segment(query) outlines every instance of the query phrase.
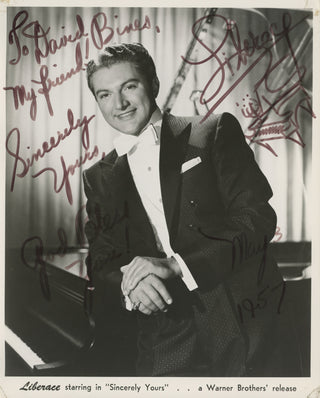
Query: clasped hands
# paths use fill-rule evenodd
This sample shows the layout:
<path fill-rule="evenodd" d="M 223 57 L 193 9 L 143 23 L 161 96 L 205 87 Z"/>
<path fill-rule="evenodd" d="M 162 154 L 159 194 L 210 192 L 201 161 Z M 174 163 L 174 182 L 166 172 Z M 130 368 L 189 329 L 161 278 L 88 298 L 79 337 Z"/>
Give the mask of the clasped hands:
<path fill-rule="evenodd" d="M 136 257 L 127 265 L 120 268 L 123 275 L 121 287 L 123 294 L 128 296 L 133 304 L 133 308 L 147 315 L 160 311 L 167 311 L 168 305 L 172 304 L 172 297 L 164 285 L 163 280 L 174 278 L 181 275 L 180 266 L 174 257 L 166 258 L 140 257 Z"/>

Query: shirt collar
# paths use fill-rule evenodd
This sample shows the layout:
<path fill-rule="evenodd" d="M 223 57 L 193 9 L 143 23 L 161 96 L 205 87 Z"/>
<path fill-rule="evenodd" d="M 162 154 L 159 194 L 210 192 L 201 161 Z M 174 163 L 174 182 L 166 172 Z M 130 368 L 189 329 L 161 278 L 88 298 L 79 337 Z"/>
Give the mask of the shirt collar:
<path fill-rule="evenodd" d="M 129 135 L 122 133 L 113 140 L 114 146 L 118 155 L 121 156 L 129 152 L 133 147 L 137 145 L 137 144 L 144 134 L 143 133 L 147 131 L 150 125 L 154 127 L 152 130 L 154 134 L 154 142 L 158 144 L 160 141 L 160 136 L 162 121 L 162 114 L 158 106 L 153 113 L 147 125 L 143 128 L 138 136 Z"/>
<path fill-rule="evenodd" d="M 159 108 L 158 106 L 151 116 L 150 120 L 146 127 L 147 128 L 151 123 L 154 126 L 161 127 L 162 121 L 163 116 Z"/>

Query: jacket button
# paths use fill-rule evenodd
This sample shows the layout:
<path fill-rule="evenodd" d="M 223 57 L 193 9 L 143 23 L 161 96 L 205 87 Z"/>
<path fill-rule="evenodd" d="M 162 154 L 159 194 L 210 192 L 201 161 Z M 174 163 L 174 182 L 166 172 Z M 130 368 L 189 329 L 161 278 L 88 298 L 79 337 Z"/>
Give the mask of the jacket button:
<path fill-rule="evenodd" d="M 194 228 L 194 225 L 193 224 L 189 224 L 188 227 L 192 229 Z"/>
<path fill-rule="evenodd" d="M 190 200 L 190 205 L 194 207 L 198 204 L 193 200 Z"/>

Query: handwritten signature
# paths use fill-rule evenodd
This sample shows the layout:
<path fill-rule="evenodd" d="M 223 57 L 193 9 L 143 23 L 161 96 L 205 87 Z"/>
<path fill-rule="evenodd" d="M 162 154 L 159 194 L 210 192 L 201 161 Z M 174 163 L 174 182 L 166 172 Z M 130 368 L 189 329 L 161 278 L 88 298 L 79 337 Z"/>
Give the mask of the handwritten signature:
<path fill-rule="evenodd" d="M 61 227 L 57 229 L 58 247 L 53 251 L 45 251 L 45 249 L 42 238 L 38 236 L 33 236 L 26 239 L 23 243 L 21 249 L 21 258 L 24 265 L 36 271 L 39 270 L 40 285 L 43 295 L 49 301 L 51 297 L 49 281 L 47 270 L 47 264 L 53 262 L 57 256 L 63 258 L 68 252 L 69 247 L 66 230 Z M 82 247 L 86 244 L 85 240 L 82 219 L 85 206 L 84 204 L 78 211 L 75 218 L 75 228 L 79 245 Z M 89 277 L 82 272 L 85 270 L 84 258 L 80 258 L 65 266 L 64 269 L 69 270 L 79 264 L 79 277 L 84 277 L 87 281 Z M 84 219 L 84 223 L 88 220 Z"/>
<path fill-rule="evenodd" d="M 220 238 L 208 235 L 198 228 L 198 232 L 207 239 L 218 241 L 223 241 L 231 244 L 232 248 L 232 257 L 231 270 L 235 269 L 236 264 L 240 264 L 259 254 L 262 255 L 257 272 L 257 286 L 261 288 L 257 293 L 256 297 L 252 298 L 246 298 L 237 303 L 237 307 L 241 323 L 244 323 L 244 314 L 249 315 L 252 319 L 255 318 L 258 312 L 266 308 L 269 300 L 278 290 L 280 293 L 277 305 L 277 313 L 280 314 L 286 290 L 286 284 L 284 280 L 273 286 L 268 285 L 264 286 L 262 282 L 264 277 L 266 267 L 267 253 L 269 242 L 267 236 L 264 235 L 263 242 L 256 244 L 248 239 L 247 235 L 243 232 L 235 236 L 232 240 Z"/>
<path fill-rule="evenodd" d="M 53 264 L 57 256 L 63 259 L 69 252 L 70 246 L 67 238 L 67 234 L 64 228 L 59 227 L 57 230 L 58 246 L 54 251 L 46 250 L 44 246 L 41 236 L 33 236 L 26 239 L 23 243 L 21 249 L 21 258 L 24 265 L 34 270 L 39 270 L 40 284 L 44 297 L 50 301 L 51 295 L 49 281 L 47 270 L 47 264 Z M 96 224 L 90 223 L 90 237 L 94 238 L 103 233 L 112 229 L 117 225 L 128 218 L 127 208 L 125 204 L 123 213 L 118 211 L 111 215 L 107 214 L 102 219 L 98 216 Z M 81 256 L 74 261 L 64 266 L 64 269 L 68 271 L 77 266 L 79 271 L 78 276 L 87 280 L 86 290 L 94 290 L 92 278 L 93 268 L 91 261 L 90 252 L 88 256 Z M 87 241 L 85 235 L 84 225 L 88 225 L 88 217 L 86 211 L 86 205 L 82 205 L 77 212 L 74 223 L 78 246 L 82 248 L 87 246 Z M 104 258 L 104 264 L 121 256 L 122 252 L 115 249 L 110 243 L 110 249 L 108 254 Z M 126 224 L 126 240 L 127 250 L 129 250 L 130 243 L 128 238 L 129 234 L 128 226 Z M 102 264 L 94 267 L 95 272 L 102 270 Z M 84 252 L 87 254 L 87 250 Z"/>
<path fill-rule="evenodd" d="M 247 234 L 244 232 L 239 233 L 241 234 L 236 235 L 231 239 L 227 239 L 209 235 L 200 228 L 198 228 L 198 232 L 204 237 L 211 240 L 216 241 L 220 241 L 225 242 L 231 245 L 232 254 L 231 259 L 231 270 L 234 270 L 237 265 L 242 263 L 248 260 L 255 255 L 262 254 L 260 263 L 257 274 L 257 284 L 260 284 L 262 281 L 264 276 L 266 264 L 266 259 L 269 242 L 268 237 L 265 235 L 263 238 L 263 242 L 254 243 L 253 241 L 249 240 Z"/>
<path fill-rule="evenodd" d="M 316 118 L 311 106 L 311 97 L 302 84 L 307 68 L 298 64 L 297 55 L 298 51 L 294 51 L 290 37 L 290 33 L 306 20 L 306 16 L 293 25 L 290 13 L 284 13 L 280 30 L 275 23 L 270 24 L 270 29 L 257 36 L 249 32 L 248 37 L 242 40 L 236 21 L 230 21 L 221 15 L 215 14 L 212 18 L 220 19 L 226 27 L 226 33 L 216 49 L 212 49 L 205 43 L 197 32 L 198 25 L 207 17 L 199 18 L 192 27 L 192 33 L 195 38 L 206 51 L 208 55 L 197 61 L 182 57 L 184 61 L 192 65 L 202 65 L 212 60 L 217 66 L 201 92 L 199 100 L 202 105 L 206 105 L 207 111 L 203 119 L 207 119 L 214 111 L 232 92 L 255 67 L 263 61 L 267 63 L 266 69 L 261 71 L 262 75 L 257 82 L 253 82 L 253 91 L 243 116 L 253 118 L 248 128 L 249 132 L 246 136 L 250 143 L 255 143 L 264 147 L 277 157 L 277 154 L 271 146 L 269 141 L 281 139 L 290 140 L 304 147 L 300 131 L 300 126 L 298 117 L 301 110 Z M 273 49 L 281 42 L 286 43 L 287 52 L 279 59 L 274 59 Z M 296 102 L 294 110 L 286 110 L 286 106 L 295 96 Z M 278 123 L 270 123 L 270 117 L 276 115 Z M 272 100 L 267 98 L 266 93 L 272 96 Z M 242 106 L 238 102 L 236 106 Z M 264 94 L 258 92 L 263 90 Z"/>
<path fill-rule="evenodd" d="M 70 134 L 76 130 L 81 129 L 81 143 L 85 151 L 84 155 L 79 157 L 74 163 L 67 166 L 63 156 L 60 156 L 62 174 L 61 183 L 58 182 L 57 171 L 51 167 L 46 167 L 31 175 L 34 179 L 46 172 L 53 173 L 53 178 L 54 192 L 59 193 L 64 187 L 70 204 L 74 203 L 70 181 L 70 175 L 74 174 L 75 170 L 93 158 L 99 156 L 99 150 L 97 146 L 90 150 L 90 145 L 89 124 L 96 115 L 91 115 L 90 117 L 84 116 L 83 118 L 75 120 L 72 110 L 68 109 L 67 113 L 68 127 L 64 128 L 63 132 L 57 131 L 57 136 L 51 136 L 49 140 L 43 142 L 41 147 L 34 151 L 30 157 L 22 157 L 20 150 L 20 130 L 17 128 L 12 129 L 9 133 L 6 140 L 6 148 L 7 152 L 14 160 L 11 181 L 11 191 L 13 191 L 15 185 L 16 177 L 23 178 L 29 173 L 31 167 L 50 152 L 59 146 L 63 140 L 70 136 Z M 100 155 L 103 157 L 104 153 Z"/>

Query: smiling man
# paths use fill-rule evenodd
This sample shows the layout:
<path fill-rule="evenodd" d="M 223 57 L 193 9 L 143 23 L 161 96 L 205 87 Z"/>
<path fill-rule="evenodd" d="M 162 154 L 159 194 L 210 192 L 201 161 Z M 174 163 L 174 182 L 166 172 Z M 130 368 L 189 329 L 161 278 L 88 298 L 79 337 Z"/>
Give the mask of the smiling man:
<path fill-rule="evenodd" d="M 108 74 L 104 69 L 100 69 L 92 75 L 91 84 L 100 108 L 105 119 L 112 127 L 125 134 L 134 135 L 139 135 L 142 130 L 150 119 L 153 112 L 156 108 L 155 98 L 157 94 L 159 86 L 157 82 L 151 82 L 151 88 L 145 77 L 142 76 L 134 65 L 128 62 L 125 62 L 109 68 Z"/>
<path fill-rule="evenodd" d="M 107 47 L 96 62 L 90 61 L 87 70 L 88 84 L 107 123 L 120 132 L 114 143 L 116 149 L 84 173 L 84 180 L 89 221 L 86 225 L 86 232 L 89 243 L 89 254 L 87 261 L 91 283 L 114 294 L 125 311 L 134 311 L 137 317 L 138 326 L 136 374 L 141 376 L 298 376 L 298 362 L 291 344 L 291 336 L 284 334 L 288 326 L 283 303 L 284 284 L 276 264 L 268 252 L 268 242 L 272 239 L 276 225 L 276 216 L 268 201 L 272 195 L 271 188 L 256 163 L 236 119 L 230 114 L 214 115 L 202 123 L 200 117 L 177 117 L 161 112 L 156 103 L 159 84 L 153 60 L 141 44 L 122 44 Z"/>

